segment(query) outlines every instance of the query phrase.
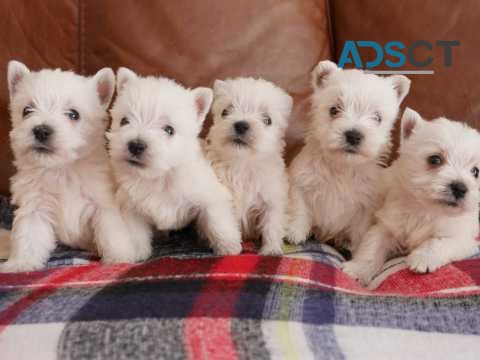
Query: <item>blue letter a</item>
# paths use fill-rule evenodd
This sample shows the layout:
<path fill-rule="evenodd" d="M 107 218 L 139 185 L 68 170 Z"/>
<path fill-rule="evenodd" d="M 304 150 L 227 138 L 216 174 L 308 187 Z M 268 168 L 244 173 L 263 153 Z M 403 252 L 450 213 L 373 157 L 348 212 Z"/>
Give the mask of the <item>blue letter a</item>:
<path fill-rule="evenodd" d="M 342 51 L 338 65 L 339 68 L 343 68 L 345 64 L 353 63 L 351 58 L 349 58 L 349 53 L 351 53 L 356 68 L 363 68 L 363 64 L 362 63 L 358 52 L 354 41 L 350 40 L 346 41 L 346 42 Z"/>

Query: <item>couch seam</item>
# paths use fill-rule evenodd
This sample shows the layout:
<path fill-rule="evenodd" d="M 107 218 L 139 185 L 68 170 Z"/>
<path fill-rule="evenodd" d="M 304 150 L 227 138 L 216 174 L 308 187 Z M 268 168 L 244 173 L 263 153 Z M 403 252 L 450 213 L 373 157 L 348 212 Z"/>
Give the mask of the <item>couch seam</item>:
<path fill-rule="evenodd" d="M 335 44 L 336 38 L 333 30 L 334 28 L 334 20 L 332 16 L 334 6 L 333 4 L 333 0 L 325 0 L 326 14 L 327 20 L 327 24 L 329 36 L 330 48 L 332 59 L 337 62 L 336 46 L 336 42 Z"/>
<path fill-rule="evenodd" d="M 85 4 L 83 0 L 78 0 L 78 60 L 77 58 L 78 64 L 78 70 L 80 74 L 84 74 L 85 70 L 84 51 L 84 42 L 85 36 L 84 38 L 85 8 Z"/>

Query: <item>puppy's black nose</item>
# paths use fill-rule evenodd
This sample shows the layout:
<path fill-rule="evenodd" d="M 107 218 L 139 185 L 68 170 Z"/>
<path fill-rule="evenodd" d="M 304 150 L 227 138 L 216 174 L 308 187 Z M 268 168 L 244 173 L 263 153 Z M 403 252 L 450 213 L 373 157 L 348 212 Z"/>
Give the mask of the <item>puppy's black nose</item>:
<path fill-rule="evenodd" d="M 465 197 L 466 193 L 468 192 L 468 188 L 467 187 L 463 182 L 456 181 L 449 184 L 449 187 L 452 193 L 456 200 L 459 200 Z"/>
<path fill-rule="evenodd" d="M 50 126 L 43 124 L 44 125 L 39 125 L 35 126 L 32 130 L 32 132 L 36 140 L 40 143 L 46 143 L 51 135 L 53 134 L 53 130 Z"/>
<path fill-rule="evenodd" d="M 144 152 L 147 148 L 147 144 L 143 141 L 139 139 L 135 140 L 132 140 L 128 142 L 128 149 L 131 154 L 135 157 L 140 157 Z"/>
<path fill-rule="evenodd" d="M 357 130 L 352 129 L 352 130 L 345 131 L 344 135 L 347 143 L 350 145 L 355 147 L 359 145 L 363 139 L 364 135 Z"/>
<path fill-rule="evenodd" d="M 248 122 L 241 120 L 243 121 L 238 121 L 233 124 L 235 131 L 238 135 L 243 135 L 249 130 L 250 126 Z"/>

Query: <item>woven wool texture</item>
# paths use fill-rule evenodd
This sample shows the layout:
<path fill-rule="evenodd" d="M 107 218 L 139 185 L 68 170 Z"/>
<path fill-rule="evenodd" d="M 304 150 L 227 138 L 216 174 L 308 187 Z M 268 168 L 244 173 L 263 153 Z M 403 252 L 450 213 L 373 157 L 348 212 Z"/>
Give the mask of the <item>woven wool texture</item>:
<path fill-rule="evenodd" d="M 313 242 L 298 247 L 284 246 L 285 257 L 264 257 L 256 255 L 256 244 L 245 243 L 243 255 L 219 258 L 197 243 L 194 230 L 189 228 L 166 237 L 158 236 L 154 244 L 154 256 L 147 262 L 140 264 L 103 265 L 91 254 L 62 247 L 57 249 L 44 271 L 15 274 L 0 274 L 0 358 L 71 359 L 99 358 L 104 359 L 185 359 L 209 359 L 328 358 L 413 358 L 432 359 L 455 358 L 460 354 L 462 359 L 477 359 L 480 348 L 480 256 L 443 267 L 435 273 L 424 275 L 412 274 L 404 265 L 401 258 L 392 260 L 378 277 L 375 290 L 364 289 L 342 272 L 339 267 L 344 258 L 331 247 Z"/>

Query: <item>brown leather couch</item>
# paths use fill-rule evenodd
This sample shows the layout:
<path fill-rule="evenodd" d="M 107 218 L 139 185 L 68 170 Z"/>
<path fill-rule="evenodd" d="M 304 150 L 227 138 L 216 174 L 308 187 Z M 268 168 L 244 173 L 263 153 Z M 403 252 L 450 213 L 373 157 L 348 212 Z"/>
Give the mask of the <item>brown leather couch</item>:
<path fill-rule="evenodd" d="M 411 91 L 404 104 L 416 109 L 427 117 L 443 115 L 468 122 L 476 127 L 480 127 L 480 80 L 478 23 L 480 8 L 478 0 L 200 0 L 1 0 L 0 5 L 1 22 L 0 61 L 0 140 L 2 147 L 0 154 L 0 193 L 8 193 L 8 180 L 14 171 L 8 139 L 10 124 L 7 111 L 8 99 L 6 80 L 6 65 L 9 59 L 18 59 L 34 69 L 57 67 L 73 70 L 82 74 L 92 74 L 101 67 L 127 66 L 142 74 L 157 74 L 173 78 L 188 86 L 210 86 L 216 78 L 252 75 L 272 80 L 288 90 L 295 97 L 295 108 L 288 136 L 290 149 L 300 140 L 308 103 L 310 72 L 318 61 L 327 58 L 337 61 L 345 40 L 373 40 L 383 44 L 391 40 L 398 40 L 408 44 L 419 39 L 433 43 L 437 40 L 461 40 L 461 47 L 453 49 L 453 67 L 443 67 L 443 48 L 436 48 L 429 54 L 435 58 L 431 68 L 435 70 L 435 75 L 414 75 Z M 373 55 L 365 48 L 360 53 L 365 59 Z M 420 51 L 418 57 L 429 56 Z"/>

